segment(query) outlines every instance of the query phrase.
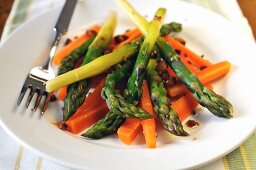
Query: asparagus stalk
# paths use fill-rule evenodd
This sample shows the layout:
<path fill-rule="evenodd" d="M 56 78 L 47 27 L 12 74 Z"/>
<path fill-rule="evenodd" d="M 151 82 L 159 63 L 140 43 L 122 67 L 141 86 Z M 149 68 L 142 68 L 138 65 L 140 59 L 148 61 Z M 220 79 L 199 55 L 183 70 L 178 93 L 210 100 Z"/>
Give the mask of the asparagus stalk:
<path fill-rule="evenodd" d="M 140 15 L 136 9 L 134 9 L 134 7 L 126 0 L 117 0 L 117 3 L 120 5 L 130 18 L 140 30 L 142 33 L 142 34 L 146 35 L 148 30 L 147 30 L 149 26 L 149 22 L 142 16 Z"/>
<path fill-rule="evenodd" d="M 174 135 L 179 136 L 187 136 L 188 134 L 183 128 L 182 124 L 178 116 L 177 112 L 170 107 L 170 101 L 168 97 L 167 98 L 167 93 L 164 86 L 162 79 L 159 75 L 156 69 L 157 64 L 155 60 L 151 59 L 148 66 L 147 71 L 147 80 L 149 84 L 151 96 L 154 105 L 154 109 L 158 118 L 160 119 L 165 129 Z"/>
<path fill-rule="evenodd" d="M 116 132 L 121 125 L 122 125 L 125 120 L 122 116 L 111 111 L 105 116 L 105 117 L 97 122 L 93 127 L 89 129 L 86 133 L 82 134 L 82 136 L 95 139 L 98 139 L 108 135 L 110 135 Z"/>
<path fill-rule="evenodd" d="M 165 24 L 161 27 L 160 32 L 161 36 L 164 36 L 169 34 L 173 32 L 181 32 L 182 30 L 182 25 L 180 23 L 174 22 L 170 22 L 172 23 Z"/>
<path fill-rule="evenodd" d="M 105 99 L 110 110 L 115 113 L 121 115 L 126 118 L 138 118 L 142 119 L 151 118 L 151 116 L 149 113 L 142 109 L 137 107 L 136 106 L 125 101 L 123 97 L 121 95 L 116 89 L 115 91 L 116 85 L 117 83 L 128 74 L 129 71 L 131 70 L 134 63 L 133 60 L 128 60 L 124 61 L 124 64 L 118 64 L 115 71 L 114 71 L 110 74 L 108 74 L 106 81 L 105 86 L 102 91 L 102 97 Z"/>
<path fill-rule="evenodd" d="M 146 70 L 151 54 L 151 52 L 155 44 L 156 40 L 159 35 L 159 31 L 161 27 L 165 13 L 166 13 L 166 9 L 162 8 L 159 8 L 156 13 L 153 20 L 152 21 L 149 26 L 148 33 L 140 49 L 132 74 L 129 79 L 128 81 L 127 88 L 124 92 L 124 96 L 128 102 L 132 103 L 137 104 L 141 96 L 142 91 L 141 88 L 142 83 L 145 76 Z"/>
<path fill-rule="evenodd" d="M 70 85 L 67 90 L 67 94 L 64 100 L 64 105 L 62 111 L 63 109 L 63 123 L 71 117 L 75 112 L 78 108 L 83 102 L 90 87 L 89 85 L 89 81 L 85 80 L 83 80 L 76 83 Z"/>
<path fill-rule="evenodd" d="M 102 97 L 106 99 L 108 106 L 110 105 L 110 109 L 111 111 L 102 119 L 97 122 L 93 127 L 89 129 L 86 133 L 82 134 L 82 136 L 90 138 L 98 139 L 104 136 L 109 135 L 117 131 L 118 127 L 123 123 L 125 119 L 123 115 L 119 112 L 122 112 L 120 111 L 115 108 L 114 109 L 111 107 L 112 103 L 113 102 L 119 105 L 119 102 L 115 100 L 116 96 L 114 95 L 118 94 L 116 90 L 114 90 L 116 86 L 117 82 L 118 82 L 127 75 L 127 73 L 131 70 L 134 63 L 133 60 L 128 60 L 124 61 L 124 63 L 119 65 L 118 63 L 117 68 L 117 69 L 110 74 L 108 74 L 106 81 L 105 86 L 102 91 Z M 109 103 L 111 102 L 111 106 Z M 122 107 L 121 105 L 120 108 Z"/>
<path fill-rule="evenodd" d="M 87 64 L 103 54 L 104 50 L 109 43 L 111 39 L 113 36 L 115 29 L 116 28 L 117 16 L 116 12 L 112 11 L 110 14 L 108 19 L 99 32 L 95 39 L 90 46 L 85 58 L 82 64 L 83 65 Z"/>
<path fill-rule="evenodd" d="M 219 117 L 231 118 L 232 116 L 233 108 L 231 104 L 227 100 L 221 96 L 215 93 L 211 90 L 203 86 L 197 78 L 196 76 L 191 73 L 181 61 L 178 55 L 164 38 L 159 37 L 157 41 L 157 45 L 161 49 L 163 57 L 166 61 L 172 68 L 177 75 L 183 84 L 185 84 L 192 93 L 195 98 L 202 106 L 207 108 L 211 112 L 215 115 Z M 143 34 L 146 34 L 149 24 L 146 19 L 139 14 L 126 0 L 118 0 L 119 3 L 138 27 L 139 27 Z"/>
<path fill-rule="evenodd" d="M 83 59 L 82 65 L 86 65 L 92 61 L 96 58 L 102 55 L 104 50 L 110 41 L 113 36 L 114 31 L 116 26 L 117 15 L 115 12 L 111 12 L 109 17 L 108 19 L 92 43 L 89 47 L 88 52 L 87 51 L 84 61 Z M 91 80 L 85 79 L 70 85 L 67 90 L 67 95 L 64 101 L 63 114 L 63 121 L 65 121 L 74 114 L 77 109 L 82 103 L 86 97 L 86 95 L 90 87 L 90 81 Z"/>
<path fill-rule="evenodd" d="M 162 8 L 160 8 L 156 13 L 154 18 L 150 25 L 149 29 L 149 33 L 145 39 L 140 49 L 139 54 L 136 60 L 135 66 L 134 66 L 132 75 L 131 76 L 128 81 L 128 85 L 126 90 L 125 88 L 126 94 L 126 101 L 130 103 L 137 103 L 139 99 L 141 94 L 141 90 L 142 80 L 144 79 L 145 73 L 149 60 L 152 48 L 154 47 L 155 41 L 158 36 L 159 36 L 159 32 L 162 21 L 165 14 L 166 10 Z M 113 108 L 106 116 L 106 117 L 97 122 L 93 127 L 86 132 L 83 136 L 86 137 L 97 139 L 116 132 L 119 126 L 124 122 L 125 118 L 116 113 L 117 111 Z M 103 96 L 106 97 L 112 97 L 110 96 L 105 96 L 105 91 L 103 91 Z M 131 97 L 128 95 L 130 94 L 134 95 Z M 107 103 L 109 104 L 113 104 L 115 102 L 111 103 Z M 136 90 L 134 86 L 134 84 L 136 86 Z M 110 87 L 111 89 L 111 83 L 110 85 L 109 89 Z M 123 98 L 122 101 L 124 101 Z"/>
<path fill-rule="evenodd" d="M 219 117 L 230 118 L 232 117 L 233 108 L 231 104 L 223 97 L 217 94 L 203 85 L 194 74 L 190 72 L 187 68 L 181 61 L 179 56 L 175 51 L 164 38 L 158 38 L 157 44 L 160 49 L 161 52 L 163 57 L 168 64 L 173 69 L 176 74 L 178 78 L 190 91 L 196 100 L 204 107 L 205 107 L 211 112 L 215 115 Z"/>
<path fill-rule="evenodd" d="M 92 37 L 86 41 L 79 47 L 75 49 L 65 58 L 61 61 L 61 64 L 59 68 L 58 69 L 58 73 L 56 74 L 60 75 L 65 73 L 75 68 L 75 65 L 77 62 L 81 57 L 81 56 L 85 55 L 86 51 L 87 53 L 88 48 L 93 41 L 95 37 Z"/>

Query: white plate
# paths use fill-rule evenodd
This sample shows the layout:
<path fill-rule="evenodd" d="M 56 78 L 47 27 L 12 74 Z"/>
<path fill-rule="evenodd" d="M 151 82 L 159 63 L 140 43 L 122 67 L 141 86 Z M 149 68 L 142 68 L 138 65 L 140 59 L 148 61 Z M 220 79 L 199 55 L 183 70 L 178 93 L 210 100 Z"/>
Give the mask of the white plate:
<path fill-rule="evenodd" d="M 49 122 L 49 117 L 58 118 L 61 110 L 52 103 L 42 119 L 28 111 L 15 107 L 16 100 L 27 72 L 35 65 L 42 63 L 53 37 L 50 32 L 58 16 L 60 8 L 48 12 L 27 23 L 16 31 L 0 46 L 0 72 L 1 76 L 0 101 L 0 118 L 2 127 L 13 137 L 23 145 L 31 149 L 42 156 L 72 167 L 90 169 L 178 169 L 199 167 L 217 159 L 232 151 L 248 138 L 255 128 L 256 122 L 256 116 L 254 104 L 256 100 L 254 66 L 253 59 L 256 55 L 255 44 L 231 23 L 214 13 L 196 6 L 180 2 L 164 0 L 137 1 L 133 0 L 132 3 L 142 14 L 146 14 L 150 18 L 158 7 L 162 6 L 168 8 L 168 15 L 165 21 L 177 21 L 183 23 L 184 29 L 180 35 L 186 39 L 189 46 L 200 54 L 205 54 L 211 60 L 215 62 L 229 60 L 232 64 L 231 74 L 215 84 L 215 90 L 226 97 L 234 105 L 235 117 L 229 120 L 216 117 L 205 110 L 200 111 L 197 118 L 201 124 L 199 128 L 191 132 L 191 137 L 185 138 L 179 138 L 165 133 L 158 134 L 156 149 L 147 149 L 142 141 L 130 146 L 123 145 L 116 136 L 113 136 L 99 140 L 84 140 L 61 131 Z M 84 23 L 88 25 L 102 20 L 110 9 L 118 10 L 119 14 L 118 31 L 130 28 L 132 24 L 122 11 L 115 5 L 114 1 L 87 0 L 78 4 L 70 29 L 75 30 Z"/>

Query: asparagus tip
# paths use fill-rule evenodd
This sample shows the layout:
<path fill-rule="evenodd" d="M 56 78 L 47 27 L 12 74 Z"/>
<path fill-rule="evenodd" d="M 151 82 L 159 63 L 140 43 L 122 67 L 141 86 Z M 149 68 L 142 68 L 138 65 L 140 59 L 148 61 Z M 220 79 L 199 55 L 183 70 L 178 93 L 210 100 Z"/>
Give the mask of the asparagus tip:
<path fill-rule="evenodd" d="M 215 115 L 219 117 L 228 118 L 232 118 L 233 116 L 233 107 L 229 101 L 228 101 L 223 97 L 222 96 L 215 93 L 213 91 L 207 90 L 209 97 L 212 102 L 206 106 L 209 110 L 210 111 Z M 204 92 L 206 89 L 205 87 Z"/>
<path fill-rule="evenodd" d="M 181 126 L 174 128 L 166 127 L 164 126 L 165 129 L 172 134 L 176 136 L 179 136 L 184 137 L 189 136 L 189 133 L 188 133 L 184 130 L 182 126 Z"/>
<path fill-rule="evenodd" d="M 102 135 L 98 135 L 98 133 L 91 132 L 90 129 L 88 131 L 81 135 L 83 137 L 93 139 L 99 139 L 103 136 Z"/>

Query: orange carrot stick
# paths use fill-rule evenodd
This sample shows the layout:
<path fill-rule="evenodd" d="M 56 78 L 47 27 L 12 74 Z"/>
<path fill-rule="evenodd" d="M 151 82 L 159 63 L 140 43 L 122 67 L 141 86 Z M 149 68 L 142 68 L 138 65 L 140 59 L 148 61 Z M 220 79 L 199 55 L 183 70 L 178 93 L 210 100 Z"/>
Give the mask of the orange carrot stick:
<path fill-rule="evenodd" d="M 174 109 L 177 112 L 181 121 L 185 120 L 198 105 L 197 101 L 194 98 L 190 93 L 186 93 L 186 94 L 187 95 L 183 96 L 174 102 L 173 102 L 171 106 L 173 110 Z"/>
<path fill-rule="evenodd" d="M 137 28 L 133 29 L 132 29 L 125 32 L 124 35 L 128 36 L 129 37 L 133 36 L 134 34 L 141 35 L 142 35 L 141 31 Z"/>
<path fill-rule="evenodd" d="M 64 101 L 65 98 L 67 94 L 67 86 L 66 86 L 64 87 L 63 87 L 57 90 L 56 96 L 58 100 Z"/>
<path fill-rule="evenodd" d="M 128 145 L 131 144 L 139 132 L 139 131 L 141 127 L 141 120 L 139 119 L 131 118 L 127 118 L 124 123 L 120 126 L 117 132 L 119 138 L 123 143 Z"/>
<path fill-rule="evenodd" d="M 201 82 L 201 83 L 206 84 L 210 83 L 210 82 L 222 77 L 228 73 L 230 71 L 231 65 L 228 61 L 225 61 L 218 63 L 208 67 L 203 70 L 200 71 L 196 73 L 196 74 L 198 78 Z M 170 88 L 167 88 L 168 95 L 172 97 L 180 95 L 185 93 L 188 91 L 186 87 L 182 84 L 178 84 Z"/>
<path fill-rule="evenodd" d="M 171 45 L 175 50 L 178 50 L 184 53 L 189 59 L 193 65 L 199 68 L 205 66 L 207 67 L 212 65 L 213 64 L 208 61 L 197 55 L 182 44 L 176 40 L 171 37 L 171 36 L 168 35 L 164 37 L 166 38 L 166 39 Z"/>
<path fill-rule="evenodd" d="M 59 66 L 62 60 L 68 55 L 76 48 L 83 44 L 84 42 L 90 38 L 91 38 L 91 35 L 86 32 L 86 33 L 82 35 L 64 47 L 59 51 L 57 52 L 53 58 L 53 63 L 58 66 Z M 89 29 L 94 31 L 97 32 L 100 30 L 100 26 L 96 25 L 92 27 Z"/>
<path fill-rule="evenodd" d="M 98 103 L 97 102 L 97 106 L 93 106 L 81 111 L 78 117 L 71 119 L 70 118 L 67 122 L 66 120 L 67 130 L 70 132 L 75 134 L 79 133 L 86 128 L 89 127 L 96 122 L 104 117 L 109 110 L 105 101 Z"/>
<path fill-rule="evenodd" d="M 204 69 L 200 71 L 196 74 L 199 79 L 202 83 L 205 83 L 210 82 L 219 78 L 225 75 L 230 71 L 231 65 L 228 61 L 222 61 L 224 62 L 220 62 Z"/>
<path fill-rule="evenodd" d="M 145 138 L 146 144 L 148 148 L 156 148 L 156 126 L 155 119 L 154 118 L 150 119 L 142 120 L 142 124 L 143 132 Z M 148 87 L 147 83 L 144 79 L 142 86 L 142 94 L 140 102 L 141 109 L 142 108 L 148 112 L 152 115 L 154 115 L 154 112 L 152 103 Z"/>
<path fill-rule="evenodd" d="M 73 115 L 68 119 L 70 120 L 74 119 L 82 115 L 83 115 L 85 109 L 86 110 L 88 108 L 93 107 L 98 105 L 98 103 L 106 102 L 102 99 L 101 95 L 101 91 L 104 86 L 105 82 L 105 78 L 103 79 L 102 79 L 100 83 L 98 85 L 94 90 L 93 92 L 89 94 L 83 103 L 77 110 L 74 115 Z"/>

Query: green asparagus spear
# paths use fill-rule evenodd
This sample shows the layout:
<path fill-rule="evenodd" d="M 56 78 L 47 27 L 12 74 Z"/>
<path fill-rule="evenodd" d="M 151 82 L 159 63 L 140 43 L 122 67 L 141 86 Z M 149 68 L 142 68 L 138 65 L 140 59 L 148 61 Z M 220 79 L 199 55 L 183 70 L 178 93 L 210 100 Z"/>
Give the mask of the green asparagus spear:
<path fill-rule="evenodd" d="M 105 116 L 105 117 L 97 122 L 93 127 L 89 129 L 86 133 L 82 134 L 82 136 L 90 138 L 97 139 L 101 138 L 105 136 L 110 135 L 116 132 L 121 125 L 122 125 L 125 120 L 122 116 L 115 113 L 111 111 Z"/>
<path fill-rule="evenodd" d="M 84 80 L 83 80 L 76 83 L 69 85 L 67 91 L 67 96 L 65 97 L 63 111 L 63 123 L 67 120 L 74 114 L 77 109 L 83 102 L 85 98 L 90 86 L 89 87 L 88 81 Z"/>
<path fill-rule="evenodd" d="M 159 37 L 157 41 L 157 44 L 160 48 L 166 61 L 172 68 L 175 72 L 180 80 L 185 84 L 192 93 L 195 98 L 201 105 L 205 107 L 215 115 L 220 117 L 231 118 L 232 116 L 233 108 L 232 106 L 226 99 L 219 95 L 215 93 L 211 90 L 203 86 L 200 82 L 196 77 L 196 76 L 192 74 L 180 60 L 179 56 L 176 53 L 165 39 Z M 143 34 L 147 34 L 147 30 L 149 26 L 149 24 L 147 20 L 142 16 L 129 4 L 127 0 L 118 0 L 119 3 L 139 28 L 142 32 Z"/>
<path fill-rule="evenodd" d="M 61 64 L 59 68 L 58 69 L 58 75 L 64 74 L 65 73 L 75 68 L 75 65 L 77 62 L 81 57 L 81 56 L 85 55 L 88 49 L 88 48 L 93 41 L 95 37 L 93 37 L 91 38 L 86 41 L 79 47 L 75 49 L 65 58 L 61 61 Z"/>
<path fill-rule="evenodd" d="M 127 86 L 126 92 L 126 96 L 125 100 L 130 103 L 136 103 L 139 99 L 141 94 L 140 89 L 141 89 L 142 81 L 145 75 L 146 67 L 147 67 L 150 56 L 151 51 L 155 43 L 156 38 L 158 37 L 161 24 L 163 17 L 165 14 L 166 10 L 162 8 L 160 8 L 156 13 L 155 17 L 150 25 L 149 32 L 148 36 L 145 39 L 140 49 L 135 65 L 133 69 L 133 73 L 129 79 L 129 80 L 131 84 Z M 124 122 L 125 118 L 123 117 L 111 110 L 106 116 L 106 117 L 97 122 L 93 127 L 86 132 L 83 136 L 97 139 L 116 132 L 119 126 Z M 137 97 L 131 97 L 127 94 L 131 92 L 134 93 L 133 89 L 135 84 L 136 88 L 135 93 L 137 93 Z M 144 67 L 144 70 L 141 70 L 142 67 Z M 133 101 L 138 100 L 135 102 Z M 131 83 L 133 82 L 134 84 Z"/>
<path fill-rule="evenodd" d="M 156 40 L 159 35 L 159 31 L 161 27 L 165 13 L 166 13 L 166 9 L 162 8 L 159 8 L 156 13 L 154 17 L 154 18 L 149 26 L 148 34 L 145 39 L 141 47 L 131 76 L 128 81 L 127 88 L 124 92 L 124 96 L 129 103 L 132 103 L 137 104 L 141 96 L 142 91 L 141 88 L 142 83 L 145 76 L 146 70 L 151 54 L 151 52 L 154 46 Z"/>
<path fill-rule="evenodd" d="M 164 86 L 162 79 L 156 70 L 157 63 L 155 60 L 151 59 L 148 66 L 147 71 L 147 81 L 148 81 L 152 100 L 154 105 L 154 109 L 157 116 L 161 121 L 165 129 L 171 133 L 177 136 L 187 136 L 188 134 L 183 128 L 181 121 L 179 119 L 177 112 L 170 107 L 170 101 L 168 97 L 167 98 L 167 93 Z"/>
<path fill-rule="evenodd" d="M 130 18 L 140 30 L 144 35 L 146 35 L 148 30 L 147 30 L 149 26 L 149 22 L 142 16 L 137 12 L 139 11 L 136 11 L 132 5 L 126 0 L 117 0 L 117 2 L 124 10 Z"/>
<path fill-rule="evenodd" d="M 102 97 L 105 99 L 110 110 L 115 113 L 121 115 L 126 118 L 140 118 L 142 119 L 151 118 L 151 115 L 147 112 L 140 108 L 136 107 L 136 106 L 125 101 L 123 97 L 121 95 L 116 89 L 115 91 L 116 85 L 120 80 L 121 78 L 125 77 L 130 70 L 131 70 L 134 63 L 134 60 L 130 59 L 123 62 L 126 62 L 123 64 L 119 64 L 116 66 L 116 70 L 114 71 L 110 74 L 108 74 L 106 81 L 105 86 L 102 91 Z"/>
<path fill-rule="evenodd" d="M 113 36 L 116 26 L 117 19 L 117 15 L 115 12 L 111 12 L 108 20 L 103 26 L 99 32 L 95 39 L 90 46 L 82 65 L 84 65 L 90 62 L 103 54 L 104 50 L 109 43 L 111 39 Z"/>
<path fill-rule="evenodd" d="M 175 51 L 164 38 L 159 37 L 157 42 L 157 46 L 158 46 L 163 57 L 168 64 L 174 71 L 181 82 L 186 85 L 186 86 L 190 91 L 194 97 L 201 105 L 205 107 L 211 112 L 215 115 L 219 117 L 230 118 L 232 117 L 233 108 L 231 104 L 224 98 L 206 87 L 201 83 L 195 75 L 190 72 L 187 68 L 181 61 L 179 56 Z"/>
<path fill-rule="evenodd" d="M 115 113 L 110 109 L 111 111 L 102 119 L 96 123 L 93 127 L 89 129 L 86 133 L 82 134 L 82 136 L 91 138 L 98 139 L 104 136 L 109 135 L 117 131 L 118 127 L 124 122 L 125 118 L 121 114 L 117 114 L 115 109 L 114 108 Z M 117 69 L 107 76 L 105 86 L 102 91 L 102 96 L 107 100 L 108 106 L 109 104 L 109 100 L 113 100 L 111 99 L 116 97 L 111 94 L 115 93 L 117 94 L 116 90 L 114 90 L 116 86 L 117 81 L 118 82 L 127 75 L 127 73 L 131 70 L 134 63 L 132 59 L 130 59 L 123 62 L 125 63 L 122 64 L 118 64 L 118 69 Z"/>
<path fill-rule="evenodd" d="M 182 25 L 180 23 L 174 22 L 170 22 L 172 23 L 165 24 L 161 27 L 160 32 L 161 36 L 164 36 L 170 34 L 172 32 L 181 32 L 182 28 Z"/>
<path fill-rule="evenodd" d="M 117 16 L 115 12 L 111 12 L 109 17 L 107 21 L 103 26 L 94 40 L 91 45 L 90 45 L 82 64 L 83 65 L 87 64 L 96 58 L 102 55 L 104 50 L 113 36 L 113 35 L 116 25 Z M 80 105 L 81 105 L 85 98 L 90 86 L 90 81 L 89 79 L 85 79 L 73 84 L 69 86 L 67 91 L 67 95 L 64 101 L 63 116 L 63 121 L 65 121 L 69 119 L 75 112 Z"/>

